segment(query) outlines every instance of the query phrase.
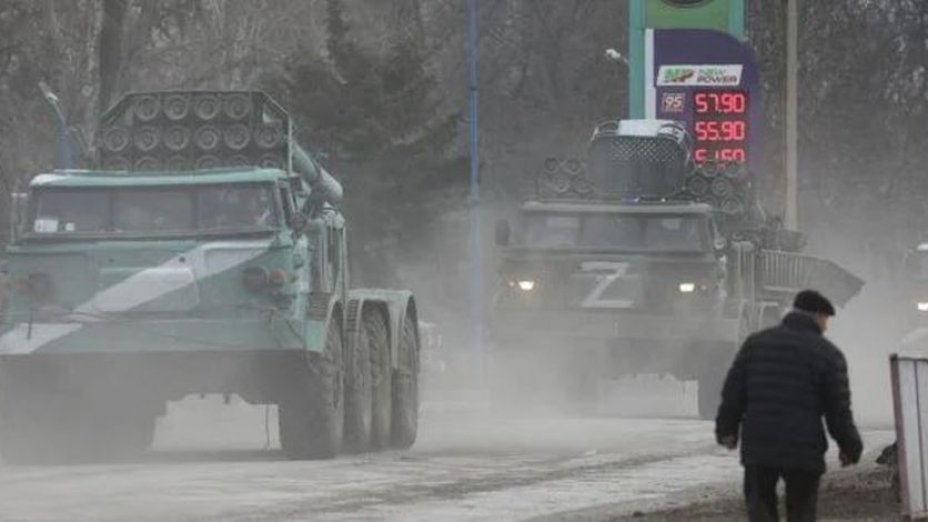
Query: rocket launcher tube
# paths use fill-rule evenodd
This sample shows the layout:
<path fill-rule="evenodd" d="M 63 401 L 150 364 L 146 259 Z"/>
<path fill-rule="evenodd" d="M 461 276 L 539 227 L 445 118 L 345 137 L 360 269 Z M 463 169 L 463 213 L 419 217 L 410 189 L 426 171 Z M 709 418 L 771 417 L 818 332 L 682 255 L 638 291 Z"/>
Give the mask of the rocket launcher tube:
<path fill-rule="evenodd" d="M 343 195 L 343 189 L 340 183 L 312 159 L 307 152 L 298 145 L 294 144 L 291 148 L 292 159 L 294 167 L 309 186 L 313 194 L 311 197 L 334 204 L 341 202 Z"/>

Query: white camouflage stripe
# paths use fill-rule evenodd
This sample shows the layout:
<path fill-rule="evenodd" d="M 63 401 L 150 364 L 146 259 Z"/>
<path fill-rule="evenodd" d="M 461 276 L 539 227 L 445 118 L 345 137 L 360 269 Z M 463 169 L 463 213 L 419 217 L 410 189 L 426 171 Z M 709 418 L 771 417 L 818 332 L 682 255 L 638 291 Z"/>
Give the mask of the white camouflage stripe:
<path fill-rule="evenodd" d="M 244 264 L 266 252 L 270 245 L 270 241 L 226 242 L 206 243 L 171 258 L 158 266 L 147 268 L 97 293 L 84 303 L 75 308 L 76 315 L 82 322 L 93 322 L 95 314 L 102 312 L 115 313 L 128 311 L 209 277 Z M 30 329 L 28 324 L 20 324 L 0 337 L 0 354 L 28 354 L 66 335 L 76 332 L 82 327 L 79 322 L 69 323 L 33 323 Z M 161 277 L 167 274 L 176 274 L 180 270 L 192 271 L 193 277 L 184 278 L 174 277 Z"/>

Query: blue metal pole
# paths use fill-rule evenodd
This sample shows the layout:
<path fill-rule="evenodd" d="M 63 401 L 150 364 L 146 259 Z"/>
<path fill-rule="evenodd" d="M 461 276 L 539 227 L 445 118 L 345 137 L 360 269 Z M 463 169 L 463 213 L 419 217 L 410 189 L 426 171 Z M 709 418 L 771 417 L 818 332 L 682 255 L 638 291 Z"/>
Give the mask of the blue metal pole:
<path fill-rule="evenodd" d="M 474 323 L 474 345 L 478 376 L 482 382 L 483 371 L 483 345 L 482 266 L 480 223 L 479 162 L 478 147 L 478 87 L 477 64 L 478 53 L 477 40 L 477 0 L 468 0 L 468 50 L 469 72 L 469 113 L 470 187 L 469 197 L 470 211 L 471 257 L 471 298 L 472 316 Z"/>
<path fill-rule="evenodd" d="M 71 146 L 71 141 L 65 121 L 59 120 L 59 168 L 67 170 L 74 168 Z"/>
<path fill-rule="evenodd" d="M 69 169 L 74 168 L 72 153 L 72 145 L 71 138 L 66 119 L 59 103 L 58 97 L 53 93 L 48 85 L 43 81 L 39 81 L 39 88 L 51 108 L 58 127 L 58 161 L 60 169 Z"/>
<path fill-rule="evenodd" d="M 644 62 L 645 10 L 644 0 L 630 0 L 628 10 L 628 62 L 628 118 L 644 118 L 645 114 L 644 89 L 644 78 L 645 66 Z"/>

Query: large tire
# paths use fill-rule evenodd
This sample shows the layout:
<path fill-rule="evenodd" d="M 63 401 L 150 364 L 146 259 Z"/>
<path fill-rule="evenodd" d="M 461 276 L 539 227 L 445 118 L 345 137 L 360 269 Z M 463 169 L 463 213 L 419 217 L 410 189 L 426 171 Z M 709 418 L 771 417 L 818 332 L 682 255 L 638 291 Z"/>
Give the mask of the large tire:
<path fill-rule="evenodd" d="M 371 351 L 378 348 L 372 344 L 374 340 L 362 323 L 355 342 L 349 343 L 350 349 L 346 351 L 345 370 L 345 406 L 344 447 L 348 452 L 358 453 L 368 450 L 371 443 L 371 437 L 373 410 L 371 359 Z"/>
<path fill-rule="evenodd" d="M 728 370 L 734 358 L 734 354 L 751 332 L 751 322 L 747 314 L 742 314 L 739 320 L 739 327 L 737 343 L 729 344 L 730 349 L 720 356 L 714 358 L 713 364 L 704 368 L 698 377 L 698 412 L 701 419 L 708 420 L 714 420 L 718 412 L 718 408 L 721 403 L 721 393 Z"/>
<path fill-rule="evenodd" d="M 698 378 L 698 408 L 700 418 L 706 420 L 715 420 L 721 401 L 721 395 L 723 386 L 734 357 L 734 352 L 740 347 L 740 343 L 725 343 L 726 350 L 722 352 L 717 352 L 703 369 Z M 742 332 L 747 332 L 748 323 L 742 319 Z"/>
<path fill-rule="evenodd" d="M 66 397 L 29 397 L 28 404 L 15 405 L 4 402 L 0 408 L 0 454 L 8 464 L 41 464 L 107 462 L 134 458 L 150 448 L 153 441 L 157 414 L 146 410 L 135 410 L 102 404 L 90 403 Z"/>
<path fill-rule="evenodd" d="M 343 369 L 343 347 L 340 324 L 334 317 L 329 323 L 324 350 L 321 354 L 309 353 L 309 368 L 291 386 L 289 392 L 279 405 L 279 430 L 282 449 L 288 458 L 296 460 L 335 458 L 341 448 L 344 422 Z"/>
<path fill-rule="evenodd" d="M 413 445 L 417 436 L 419 405 L 419 357 L 420 349 L 416 330 L 416 326 L 411 317 L 407 315 L 403 324 L 398 346 L 399 354 L 399 367 L 394 370 L 393 377 L 393 411 L 391 441 L 391 448 L 406 449 Z"/>
<path fill-rule="evenodd" d="M 126 441 L 126 445 L 130 455 L 137 455 L 146 451 L 150 450 L 154 442 L 158 415 L 154 414 L 148 415 L 141 415 L 134 420 L 129 432 L 129 437 Z"/>
<path fill-rule="evenodd" d="M 769 306 L 764 308 L 759 321 L 759 329 L 763 329 L 775 327 L 780 323 L 782 313 L 779 306 Z M 746 338 L 747 335 L 743 336 Z"/>
<path fill-rule="evenodd" d="M 66 423 L 63 430 L 70 437 L 67 442 L 60 444 L 63 459 L 70 462 L 98 462 L 115 461 L 136 458 L 142 453 L 150 448 L 153 442 L 157 415 L 143 410 L 112 408 L 99 404 L 71 405 L 71 415 L 63 419 Z"/>
<path fill-rule="evenodd" d="M 59 459 L 53 453 L 57 447 L 55 436 L 61 430 L 54 424 L 55 417 L 44 400 L 32 401 L 27 405 L 9 387 L 0 390 L 0 455 L 7 464 L 20 465 L 51 463 Z"/>
<path fill-rule="evenodd" d="M 697 389 L 698 399 L 698 409 L 699 417 L 704 420 L 715 420 L 721 400 L 721 390 L 724 380 L 724 374 L 717 369 L 705 370 L 699 377 Z"/>
<path fill-rule="evenodd" d="M 392 402 L 393 378 L 387 325 L 383 314 L 377 311 L 373 311 L 365 314 L 362 319 L 363 335 L 367 337 L 371 364 L 372 414 L 371 446 L 376 449 L 388 448 L 390 441 L 393 403 Z"/>

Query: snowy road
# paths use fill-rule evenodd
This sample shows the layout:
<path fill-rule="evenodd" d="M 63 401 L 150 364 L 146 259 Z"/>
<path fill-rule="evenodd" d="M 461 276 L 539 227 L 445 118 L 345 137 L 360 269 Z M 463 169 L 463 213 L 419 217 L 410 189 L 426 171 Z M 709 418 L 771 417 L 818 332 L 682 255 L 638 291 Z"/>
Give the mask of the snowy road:
<path fill-rule="evenodd" d="M 711 424 L 696 420 L 528 418 L 514 419 L 468 411 L 425 409 L 419 441 L 411 451 L 343 457 L 329 462 L 288 462 L 274 449 L 277 445 L 272 412 L 269 433 L 264 430 L 265 409 L 237 405 L 218 409 L 215 402 L 201 401 L 176 406 L 160 427 L 156 450 L 138 462 L 107 466 L 0 467 L 0 521 L 80 520 L 219 520 L 242 521 L 289 520 L 559 520 L 581 514 L 619 514 L 736 491 L 740 470 L 735 456 L 712 445 Z M 881 441 L 889 439 L 889 433 L 873 432 L 869 438 Z M 264 449 L 269 434 L 272 449 Z"/>

